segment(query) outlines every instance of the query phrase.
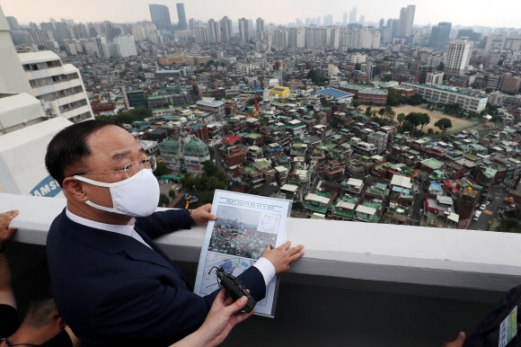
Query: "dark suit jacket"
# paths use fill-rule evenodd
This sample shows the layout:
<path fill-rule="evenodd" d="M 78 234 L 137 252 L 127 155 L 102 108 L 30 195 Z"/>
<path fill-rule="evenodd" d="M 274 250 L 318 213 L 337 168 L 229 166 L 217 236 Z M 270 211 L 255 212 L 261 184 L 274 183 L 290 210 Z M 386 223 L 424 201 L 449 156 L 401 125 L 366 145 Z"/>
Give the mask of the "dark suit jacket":
<path fill-rule="evenodd" d="M 198 328 L 204 320 L 218 291 L 204 298 L 194 294 L 181 271 L 154 243 L 151 239 L 182 228 L 190 228 L 190 219 L 187 210 L 173 210 L 157 213 L 145 218 L 137 218 L 135 228 L 152 250 L 128 236 L 84 226 L 70 220 L 63 211 L 52 223 L 47 240 L 47 251 L 53 291 L 57 307 L 66 322 L 86 346 L 166 346 L 184 337 Z M 253 266 L 238 277 L 258 301 L 265 296 L 265 284 L 261 272 Z"/>

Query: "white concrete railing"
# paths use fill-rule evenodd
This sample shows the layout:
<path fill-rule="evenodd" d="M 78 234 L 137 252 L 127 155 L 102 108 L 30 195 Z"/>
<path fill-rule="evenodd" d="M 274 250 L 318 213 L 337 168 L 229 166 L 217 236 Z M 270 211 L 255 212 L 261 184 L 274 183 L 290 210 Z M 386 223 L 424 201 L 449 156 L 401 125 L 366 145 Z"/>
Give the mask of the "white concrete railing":
<path fill-rule="evenodd" d="M 288 237 L 294 244 L 301 243 L 306 246 L 306 255 L 292 266 L 290 273 L 298 275 L 325 276 L 335 279 L 349 279 L 456 288 L 464 288 L 491 291 L 505 291 L 521 283 L 521 235 L 480 231 L 402 226 L 353 222 L 327 221 L 291 218 L 289 222 Z M 61 212 L 65 205 L 65 199 L 35 197 L 5 194 L 0 194 L 0 211 L 18 209 L 21 213 L 11 224 L 19 228 L 15 241 L 45 246 L 47 231 L 54 217 Z M 170 234 L 156 240 L 173 260 L 197 263 L 205 229 L 199 227 Z"/>

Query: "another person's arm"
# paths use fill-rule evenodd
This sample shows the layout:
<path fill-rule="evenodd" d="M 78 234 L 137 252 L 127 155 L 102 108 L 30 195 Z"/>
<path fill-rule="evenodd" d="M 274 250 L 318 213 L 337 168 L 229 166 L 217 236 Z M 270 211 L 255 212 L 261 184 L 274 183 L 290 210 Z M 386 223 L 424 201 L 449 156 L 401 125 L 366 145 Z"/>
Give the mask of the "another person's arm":
<path fill-rule="evenodd" d="M 16 231 L 16 228 L 9 227 L 10 221 L 18 215 L 18 211 L 14 210 L 8 212 L 0 213 L 0 250 L 2 250 L 0 253 L 0 304 L 5 304 L 16 308 L 16 301 L 11 286 L 11 274 L 8 262 L 4 252 L 3 251 L 5 243 L 11 239 Z"/>
<path fill-rule="evenodd" d="M 255 309 L 248 313 L 238 313 L 243 309 L 247 302 L 246 297 L 243 297 L 233 303 L 231 298 L 225 299 L 226 291 L 222 289 L 217 296 L 203 324 L 198 330 L 172 345 L 169 347 L 213 347 L 222 343 L 231 331 L 237 324 L 250 317 L 255 311 Z"/>
<path fill-rule="evenodd" d="M 450 342 L 445 343 L 442 347 L 463 347 L 464 344 L 466 339 L 466 335 L 464 332 L 460 332 L 455 340 Z"/>
<path fill-rule="evenodd" d="M 65 328 L 65 330 L 71 340 L 72 344 L 73 347 L 80 347 L 82 346 L 81 342 L 78 337 L 74 334 L 68 325 Z"/>

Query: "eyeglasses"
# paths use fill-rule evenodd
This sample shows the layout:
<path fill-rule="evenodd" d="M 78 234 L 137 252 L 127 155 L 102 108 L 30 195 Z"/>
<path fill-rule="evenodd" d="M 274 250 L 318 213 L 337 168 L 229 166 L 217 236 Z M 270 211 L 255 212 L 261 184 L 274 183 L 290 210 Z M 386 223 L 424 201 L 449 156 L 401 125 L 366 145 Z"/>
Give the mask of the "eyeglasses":
<path fill-rule="evenodd" d="M 157 160 L 155 156 L 150 156 L 145 159 L 132 162 L 122 168 L 118 170 L 114 170 L 94 172 L 81 173 L 76 175 L 82 176 L 94 174 L 104 174 L 111 173 L 115 175 L 118 175 L 124 172 L 127 178 L 132 176 L 143 169 L 151 169 L 153 172 L 157 167 Z"/>

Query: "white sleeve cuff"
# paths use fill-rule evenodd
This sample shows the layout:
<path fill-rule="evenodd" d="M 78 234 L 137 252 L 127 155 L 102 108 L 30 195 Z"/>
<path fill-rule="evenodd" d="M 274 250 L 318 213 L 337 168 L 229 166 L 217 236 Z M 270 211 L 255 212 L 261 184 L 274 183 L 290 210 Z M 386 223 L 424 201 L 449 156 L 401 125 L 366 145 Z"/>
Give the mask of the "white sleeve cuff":
<path fill-rule="evenodd" d="M 267 287 L 270 281 L 274 278 L 275 274 L 276 274 L 274 265 L 267 259 L 261 256 L 253 266 L 257 268 L 261 273 L 265 281 L 266 287 Z"/>

